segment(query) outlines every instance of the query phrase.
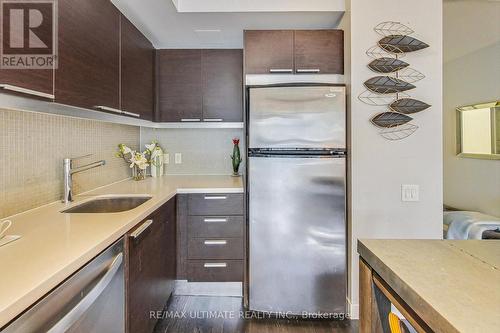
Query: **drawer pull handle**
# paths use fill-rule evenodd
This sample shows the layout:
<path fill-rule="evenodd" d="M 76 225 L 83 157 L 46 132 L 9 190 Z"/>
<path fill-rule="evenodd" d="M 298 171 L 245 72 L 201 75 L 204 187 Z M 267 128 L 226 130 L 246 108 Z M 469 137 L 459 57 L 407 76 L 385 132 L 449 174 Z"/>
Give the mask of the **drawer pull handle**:
<path fill-rule="evenodd" d="M 183 118 L 182 117 L 181 122 L 199 122 L 202 120 L 198 118 Z"/>
<path fill-rule="evenodd" d="M 204 263 L 204 267 L 207 268 L 225 268 L 227 267 L 227 263 Z"/>
<path fill-rule="evenodd" d="M 135 113 L 126 111 L 122 111 L 122 114 L 135 117 L 138 118 L 140 118 L 140 114 Z"/>
<path fill-rule="evenodd" d="M 223 119 L 221 118 L 206 118 L 202 121 L 207 122 L 223 122 Z"/>
<path fill-rule="evenodd" d="M 319 73 L 320 71 L 320 69 L 297 69 L 296 73 Z"/>
<path fill-rule="evenodd" d="M 205 217 L 204 222 L 209 223 L 223 223 L 228 221 L 228 219 L 226 218 L 206 218 Z"/>
<path fill-rule="evenodd" d="M 54 94 L 50 94 L 38 91 L 17 86 L 6 84 L 0 84 L 0 89 L 2 89 L 15 92 L 33 96 L 40 97 L 48 99 L 55 99 L 55 95 Z"/>
<path fill-rule="evenodd" d="M 97 105 L 96 104 L 95 108 L 99 110 L 111 112 L 119 114 L 123 114 L 123 111 L 118 109 L 105 106 Z"/>
<path fill-rule="evenodd" d="M 130 237 L 134 239 L 136 239 L 150 226 L 153 222 L 153 220 L 152 219 L 144 222 L 140 227 L 130 234 Z"/>
<path fill-rule="evenodd" d="M 226 200 L 227 198 L 227 196 L 205 196 L 204 199 L 207 200 Z"/>
<path fill-rule="evenodd" d="M 227 241 L 225 240 L 205 240 L 204 243 L 206 245 L 226 245 L 227 243 Z"/>
<path fill-rule="evenodd" d="M 293 73 L 293 69 L 269 69 L 270 73 Z"/>

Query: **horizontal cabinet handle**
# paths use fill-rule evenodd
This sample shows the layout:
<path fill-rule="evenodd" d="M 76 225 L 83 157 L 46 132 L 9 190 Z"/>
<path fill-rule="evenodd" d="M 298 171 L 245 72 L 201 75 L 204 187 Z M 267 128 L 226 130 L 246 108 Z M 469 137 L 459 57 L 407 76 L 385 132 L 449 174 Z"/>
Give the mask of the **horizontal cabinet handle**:
<path fill-rule="evenodd" d="M 226 245 L 227 243 L 227 241 L 225 240 L 205 240 L 204 243 L 206 245 Z"/>
<path fill-rule="evenodd" d="M 93 106 L 97 109 L 110 112 L 121 114 L 123 113 L 123 111 L 118 109 L 105 106 L 97 105 L 98 106 Z"/>
<path fill-rule="evenodd" d="M 123 259 L 123 253 L 119 253 L 114 259 L 108 269 L 102 277 L 88 293 L 63 317 L 53 326 L 45 332 L 49 333 L 66 332 L 74 325 L 97 300 L 107 288 L 119 271 L 119 269 L 122 265 Z"/>
<path fill-rule="evenodd" d="M 228 219 L 226 218 L 205 218 L 204 221 L 206 223 L 221 223 L 228 222 Z"/>
<path fill-rule="evenodd" d="M 140 114 L 130 112 L 126 111 L 122 111 L 122 114 L 135 117 L 140 118 Z"/>
<path fill-rule="evenodd" d="M 55 96 L 52 94 L 50 94 L 34 90 L 16 86 L 7 84 L 0 84 L 0 89 L 2 89 L 10 91 L 24 94 L 39 97 L 50 99 L 55 99 Z"/>
<path fill-rule="evenodd" d="M 320 71 L 320 69 L 297 69 L 296 72 L 299 73 L 319 73 Z"/>
<path fill-rule="evenodd" d="M 207 268 L 225 268 L 227 267 L 227 263 L 204 263 L 204 267 Z"/>
<path fill-rule="evenodd" d="M 182 117 L 181 122 L 200 122 L 201 120 L 202 119 L 194 118 L 183 118 Z"/>
<path fill-rule="evenodd" d="M 223 119 L 219 118 L 204 118 L 203 121 L 206 122 L 223 122 Z"/>
<path fill-rule="evenodd" d="M 227 196 L 205 196 L 204 199 L 207 200 L 226 200 L 227 198 Z"/>
<path fill-rule="evenodd" d="M 293 73 L 293 69 L 269 69 L 270 73 Z"/>
<path fill-rule="evenodd" d="M 140 227 L 139 227 L 133 232 L 128 236 L 134 239 L 137 239 L 145 230 L 149 228 L 149 226 L 153 223 L 153 219 L 145 221 Z"/>

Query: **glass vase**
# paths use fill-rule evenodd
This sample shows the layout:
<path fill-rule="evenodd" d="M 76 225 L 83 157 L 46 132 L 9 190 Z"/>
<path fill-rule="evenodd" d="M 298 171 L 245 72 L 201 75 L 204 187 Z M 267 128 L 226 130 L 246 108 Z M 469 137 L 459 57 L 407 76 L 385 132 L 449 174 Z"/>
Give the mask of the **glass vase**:
<path fill-rule="evenodd" d="M 132 178 L 136 181 L 144 180 L 146 175 L 146 171 L 145 169 L 141 169 L 137 166 L 134 166 L 132 169 Z"/>

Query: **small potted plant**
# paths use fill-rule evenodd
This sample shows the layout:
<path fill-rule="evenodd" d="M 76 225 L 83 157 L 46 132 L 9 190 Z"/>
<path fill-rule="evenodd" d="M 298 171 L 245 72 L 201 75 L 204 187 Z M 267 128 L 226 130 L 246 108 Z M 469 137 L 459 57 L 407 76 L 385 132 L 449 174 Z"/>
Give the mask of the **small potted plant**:
<path fill-rule="evenodd" d="M 231 156 L 232 162 L 233 174 L 231 174 L 235 177 L 239 177 L 239 168 L 242 161 L 239 146 L 239 141 L 241 141 L 237 138 L 235 138 L 231 141 L 233 141 L 233 153 Z"/>

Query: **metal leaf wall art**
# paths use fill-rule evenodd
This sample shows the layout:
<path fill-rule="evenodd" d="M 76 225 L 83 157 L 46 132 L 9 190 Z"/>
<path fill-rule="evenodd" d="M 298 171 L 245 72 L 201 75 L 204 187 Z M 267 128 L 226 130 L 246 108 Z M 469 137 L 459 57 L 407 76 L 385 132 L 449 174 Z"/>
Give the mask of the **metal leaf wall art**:
<path fill-rule="evenodd" d="M 412 84 L 394 77 L 388 76 L 377 76 L 365 81 L 364 86 L 373 92 L 383 94 L 390 94 L 397 93 L 413 89 L 416 87 Z"/>
<path fill-rule="evenodd" d="M 409 98 L 401 98 L 397 100 L 396 100 L 389 105 L 389 108 L 395 112 L 398 112 L 404 114 L 411 114 L 419 112 L 424 110 L 430 107 L 430 105 L 424 102 L 415 99 Z"/>
<path fill-rule="evenodd" d="M 405 53 L 417 51 L 425 48 L 429 47 L 429 45 L 417 39 L 410 36 L 400 35 L 390 35 L 381 39 L 378 43 L 381 48 L 389 52 L 394 53 Z"/>
<path fill-rule="evenodd" d="M 409 64 L 401 60 L 395 58 L 385 57 L 375 59 L 368 64 L 368 67 L 374 71 L 380 73 L 393 73 L 401 70 L 409 66 Z"/>
<path fill-rule="evenodd" d="M 407 115 L 420 112 L 429 108 L 429 104 L 412 98 L 404 92 L 416 88 L 415 83 L 425 78 L 424 74 L 410 66 L 408 62 L 400 60 L 406 53 L 418 51 L 430 47 L 426 43 L 410 35 L 414 33 L 413 29 L 399 22 L 389 21 L 381 23 L 374 27 L 374 31 L 382 37 L 376 44 L 368 49 L 366 53 L 372 59 L 368 66 L 373 72 L 384 74 L 365 80 L 364 85 L 367 89 L 358 96 L 359 100 L 366 104 L 374 106 L 386 106 L 389 110 L 375 114 L 370 121 L 381 130 L 380 135 L 388 140 L 400 140 L 412 135 L 419 127 L 411 122 L 413 118 Z"/>
<path fill-rule="evenodd" d="M 387 112 L 383 112 L 376 115 L 370 121 L 375 125 L 382 128 L 391 128 L 399 126 L 410 122 L 413 118 L 404 114 L 396 112 L 389 111 Z"/>

